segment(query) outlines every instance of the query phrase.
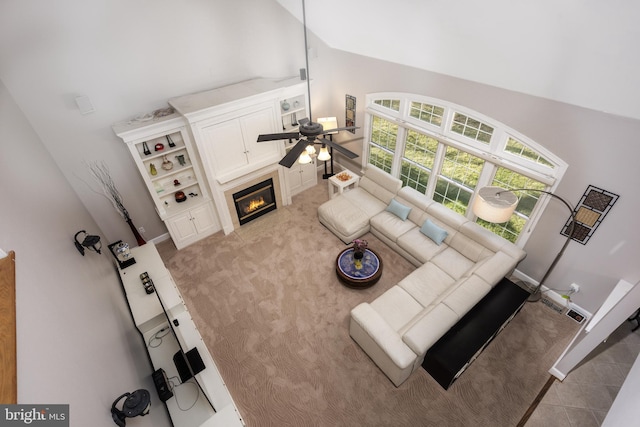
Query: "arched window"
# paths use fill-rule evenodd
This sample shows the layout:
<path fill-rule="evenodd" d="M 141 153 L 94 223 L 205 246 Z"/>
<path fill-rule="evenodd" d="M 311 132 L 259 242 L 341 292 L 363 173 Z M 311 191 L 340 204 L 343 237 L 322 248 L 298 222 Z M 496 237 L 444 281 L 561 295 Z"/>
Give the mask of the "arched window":
<path fill-rule="evenodd" d="M 530 188 L 553 191 L 566 170 L 567 164 L 552 153 L 525 136 L 499 122 L 467 108 L 434 98 L 403 93 L 375 93 L 367 95 L 366 102 L 364 161 L 386 171 L 402 180 L 405 185 L 412 187 L 472 220 L 476 220 L 471 208 L 477 189 L 493 184 L 507 189 Z M 482 226 L 523 247 L 548 200 L 538 201 L 540 193 L 517 192 L 520 202 L 512 218 L 505 224 L 493 224 L 477 220 Z"/>

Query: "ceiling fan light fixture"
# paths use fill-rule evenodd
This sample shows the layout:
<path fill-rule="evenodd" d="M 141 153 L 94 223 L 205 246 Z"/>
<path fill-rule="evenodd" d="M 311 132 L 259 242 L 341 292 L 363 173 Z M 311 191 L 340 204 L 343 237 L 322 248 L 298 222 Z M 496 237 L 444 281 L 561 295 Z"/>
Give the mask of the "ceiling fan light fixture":
<path fill-rule="evenodd" d="M 323 161 L 327 161 L 331 159 L 331 156 L 325 144 L 323 144 L 318 155 L 318 160 Z"/>
<path fill-rule="evenodd" d="M 306 152 L 311 156 L 315 155 L 316 154 L 316 150 L 313 144 L 308 144 L 306 148 Z"/>
<path fill-rule="evenodd" d="M 312 162 L 312 159 L 308 152 L 305 149 L 299 157 L 298 162 L 301 164 L 308 164 Z"/>

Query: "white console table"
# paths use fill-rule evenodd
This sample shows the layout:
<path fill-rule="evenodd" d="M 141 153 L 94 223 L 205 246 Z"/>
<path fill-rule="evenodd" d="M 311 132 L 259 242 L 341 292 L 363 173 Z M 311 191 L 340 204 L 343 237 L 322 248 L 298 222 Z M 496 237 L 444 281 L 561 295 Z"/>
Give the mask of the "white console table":
<path fill-rule="evenodd" d="M 125 294 L 136 326 L 142 336 L 154 370 L 162 368 L 176 386 L 180 382 L 178 372 L 172 358 L 180 349 L 180 345 L 186 351 L 196 347 L 206 368 L 195 375 L 203 390 L 196 391 L 197 384 L 191 379 L 173 390 L 174 395 L 165 402 L 173 424 L 179 427 L 221 427 L 244 426 L 242 419 L 223 380 L 186 307 L 179 291 L 169 272 L 164 265 L 153 242 L 130 250 L 136 263 L 119 271 Z M 144 272 L 148 273 L 155 286 L 155 292 L 150 294 L 145 292 L 140 276 Z M 161 340 L 154 338 L 159 331 L 169 327 L 167 316 L 173 321 L 177 319 L 179 326 L 173 326 L 179 343 L 167 328 Z M 166 308 L 167 315 L 163 312 L 162 304 Z M 214 408 L 207 402 L 208 397 Z"/>

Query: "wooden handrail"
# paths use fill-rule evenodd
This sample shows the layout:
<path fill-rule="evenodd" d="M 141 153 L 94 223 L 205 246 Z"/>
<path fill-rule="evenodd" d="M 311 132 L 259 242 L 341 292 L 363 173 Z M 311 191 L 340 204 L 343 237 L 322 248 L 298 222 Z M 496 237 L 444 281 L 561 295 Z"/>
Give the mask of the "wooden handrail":
<path fill-rule="evenodd" d="M 10 251 L 6 257 L 0 259 L 0 370 L 0 404 L 13 404 L 17 403 L 17 377 L 16 332 L 16 304 L 15 281 L 15 251 Z"/>

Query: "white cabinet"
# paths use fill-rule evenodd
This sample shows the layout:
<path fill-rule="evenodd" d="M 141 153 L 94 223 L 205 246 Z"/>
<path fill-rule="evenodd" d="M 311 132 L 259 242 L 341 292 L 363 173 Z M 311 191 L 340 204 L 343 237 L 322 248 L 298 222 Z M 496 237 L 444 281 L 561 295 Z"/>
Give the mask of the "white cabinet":
<path fill-rule="evenodd" d="M 290 168 L 288 170 L 287 176 L 290 195 L 293 196 L 317 184 L 317 178 L 316 159 L 314 158 L 312 162 L 307 164 L 301 164 L 297 162 Z"/>
<path fill-rule="evenodd" d="M 175 245 L 177 249 L 181 249 L 201 238 L 201 236 L 208 235 L 218 230 L 219 226 L 217 221 L 211 203 L 205 203 L 167 219 L 166 224 L 173 239 Z"/>
<path fill-rule="evenodd" d="M 282 154 L 277 143 L 271 142 L 257 143 L 258 134 L 273 133 L 278 132 L 274 124 L 276 119 L 274 104 L 269 102 L 257 106 L 243 109 L 236 112 L 238 116 L 233 118 L 226 116 L 214 118 L 197 123 L 194 130 L 198 147 L 208 169 L 217 177 L 217 181 L 223 183 L 243 175 L 253 170 L 278 162 Z"/>
<path fill-rule="evenodd" d="M 175 113 L 168 116 L 156 118 L 146 121 L 131 121 L 115 124 L 112 129 L 126 143 L 152 199 L 159 217 L 164 221 L 174 242 L 179 249 L 220 230 L 219 222 L 213 209 L 209 191 L 201 171 L 198 157 L 195 151 L 184 119 Z M 174 223 L 185 216 L 206 218 L 207 227 L 193 228 L 187 239 L 182 233 L 184 227 L 175 227 Z"/>

